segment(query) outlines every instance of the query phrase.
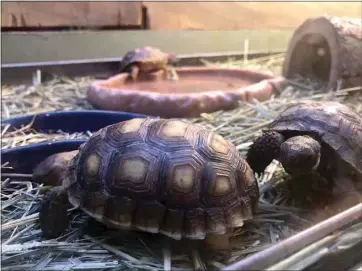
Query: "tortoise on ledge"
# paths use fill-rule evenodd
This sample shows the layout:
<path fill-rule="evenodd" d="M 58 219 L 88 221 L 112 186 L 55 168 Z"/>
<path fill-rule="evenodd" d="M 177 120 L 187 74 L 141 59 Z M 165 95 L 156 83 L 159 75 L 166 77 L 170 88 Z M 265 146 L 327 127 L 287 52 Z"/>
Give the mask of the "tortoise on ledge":
<path fill-rule="evenodd" d="M 262 134 L 250 147 L 248 151 L 246 160 L 253 170 L 257 173 L 262 173 L 272 160 L 276 159 L 280 161 L 286 172 L 295 177 L 300 176 L 305 176 L 313 172 L 317 172 L 328 180 L 337 187 L 340 192 L 346 191 L 358 190 L 362 188 L 362 118 L 355 112 L 347 106 L 337 102 L 326 101 L 324 102 L 311 102 L 295 105 L 288 108 L 277 117 Z"/>
<path fill-rule="evenodd" d="M 169 69 L 169 64 L 174 64 L 177 60 L 176 55 L 163 52 L 160 49 L 148 46 L 141 48 L 137 48 L 126 53 L 121 63 L 120 67 L 120 71 L 129 73 L 133 81 L 136 81 L 141 73 L 152 73 L 160 71 L 164 72 L 166 78 L 169 78 L 171 72 L 171 79 L 177 79 L 174 69 Z"/>
<path fill-rule="evenodd" d="M 110 227 L 121 229 L 133 229 L 153 233 L 160 233 L 176 240 L 185 239 L 206 240 L 209 248 L 221 251 L 230 249 L 228 241 L 229 234 L 233 228 L 242 226 L 245 220 L 251 219 L 259 198 L 259 188 L 253 172 L 232 143 L 215 133 L 189 123 L 172 119 L 137 118 L 105 127 L 97 132 L 85 143 L 80 146 L 79 151 L 69 162 L 62 184 L 51 189 L 45 196 L 41 204 L 39 217 L 41 230 L 46 238 L 54 238 L 60 235 L 68 226 L 69 221 L 66 212 L 68 200 L 73 206 L 78 207 L 92 217 Z M 41 172 L 48 175 L 50 170 L 43 170 L 37 175 L 41 180 Z M 51 163 L 42 163 L 47 167 L 51 167 Z"/>

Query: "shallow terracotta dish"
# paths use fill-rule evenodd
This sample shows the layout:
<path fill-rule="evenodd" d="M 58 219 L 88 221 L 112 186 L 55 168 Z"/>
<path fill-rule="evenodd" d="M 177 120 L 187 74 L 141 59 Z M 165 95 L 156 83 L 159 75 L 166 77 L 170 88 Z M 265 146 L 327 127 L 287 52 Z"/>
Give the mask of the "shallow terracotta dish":
<path fill-rule="evenodd" d="M 200 115 L 200 113 L 208 113 L 220 110 L 229 110 L 237 107 L 239 101 L 248 101 L 255 99 L 262 101 L 267 99 L 272 95 L 278 93 L 278 89 L 282 88 L 286 82 L 283 77 L 275 77 L 268 73 L 257 71 L 241 69 L 215 68 L 201 67 L 184 67 L 175 69 L 179 79 L 175 81 L 164 79 L 165 77 L 162 71 L 141 77 L 135 82 L 131 81 L 127 73 L 122 73 L 105 80 L 96 81 L 90 85 L 87 91 L 87 100 L 96 108 L 106 110 L 117 110 L 121 111 L 139 113 L 167 118 L 178 117 L 195 117 Z"/>

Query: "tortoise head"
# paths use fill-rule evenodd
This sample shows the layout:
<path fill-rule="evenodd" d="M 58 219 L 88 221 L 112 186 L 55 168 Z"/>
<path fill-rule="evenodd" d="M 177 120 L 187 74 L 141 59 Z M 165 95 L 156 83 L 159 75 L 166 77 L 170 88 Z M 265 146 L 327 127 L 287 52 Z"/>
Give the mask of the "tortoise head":
<path fill-rule="evenodd" d="M 168 53 L 168 64 L 171 65 L 176 65 L 178 63 L 179 59 L 177 56 L 177 54 L 173 53 Z"/>
<path fill-rule="evenodd" d="M 294 176 L 297 176 L 309 174 L 319 166 L 321 153 L 321 146 L 318 141 L 309 136 L 294 136 L 283 142 L 280 147 L 280 157 L 279 159 L 284 168 L 286 172 Z"/>

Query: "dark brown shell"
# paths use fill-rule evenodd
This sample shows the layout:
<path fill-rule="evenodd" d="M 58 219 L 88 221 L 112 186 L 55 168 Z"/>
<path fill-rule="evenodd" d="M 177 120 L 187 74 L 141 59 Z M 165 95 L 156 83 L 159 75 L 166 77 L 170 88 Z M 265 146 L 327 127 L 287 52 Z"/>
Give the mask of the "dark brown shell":
<path fill-rule="evenodd" d="M 337 102 L 311 102 L 290 107 L 283 112 L 270 124 L 269 129 L 282 133 L 295 132 L 312 133 L 319 136 L 320 139 L 331 147 L 341 159 L 345 161 L 362 174 L 362 117 L 345 105 Z"/>
<path fill-rule="evenodd" d="M 65 183 L 69 188 L 69 199 L 72 204 L 80 207 L 91 216 L 108 225 L 118 228 L 136 229 L 154 233 L 161 233 L 175 239 L 187 238 L 192 239 L 204 239 L 207 233 L 224 234 L 227 229 L 243 225 L 244 220 L 252 218 L 253 212 L 259 197 L 258 185 L 251 169 L 232 144 L 219 135 L 195 125 L 177 120 L 138 118 L 106 127 L 94 134 L 86 144 L 80 148 L 80 152 L 70 163 L 70 174 Z"/>
<path fill-rule="evenodd" d="M 141 70 L 150 71 L 158 69 L 167 64 L 169 59 L 170 55 L 161 51 L 160 49 L 147 46 L 149 47 L 137 48 L 126 53 L 122 60 L 120 69 L 123 71 L 127 71 L 127 67 L 131 64 L 138 63 Z"/>

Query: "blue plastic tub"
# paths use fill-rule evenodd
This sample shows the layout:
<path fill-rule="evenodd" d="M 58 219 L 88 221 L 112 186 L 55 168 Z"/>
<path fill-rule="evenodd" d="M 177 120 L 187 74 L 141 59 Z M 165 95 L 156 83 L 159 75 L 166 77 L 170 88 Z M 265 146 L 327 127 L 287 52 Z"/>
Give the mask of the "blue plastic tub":
<path fill-rule="evenodd" d="M 61 130 L 68 133 L 83 132 L 87 131 L 94 132 L 106 126 L 123 121 L 135 118 L 144 118 L 149 116 L 139 114 L 113 111 L 91 110 L 82 110 L 80 111 L 54 111 L 50 112 L 11 118 L 3 120 L 1 124 L 10 124 L 9 132 L 13 129 L 18 129 L 28 124 L 35 118 L 32 128 L 37 131 L 44 133 L 51 131 Z M 49 156 L 56 153 L 70 151 L 77 149 L 80 145 L 87 140 L 79 139 L 77 140 L 63 140 L 52 142 L 46 142 L 34 144 L 6 149 L 1 151 L 1 163 L 9 162 L 12 169 L 7 169 L 3 168 L 1 172 L 27 173 L 31 173 L 37 164 Z"/>
<path fill-rule="evenodd" d="M 11 124 L 10 131 L 13 129 L 18 129 L 30 123 L 35 116 L 35 119 L 32 128 L 40 132 L 46 133 L 50 130 L 56 131 L 60 129 L 65 132 L 72 133 L 89 131 L 94 132 L 108 125 L 138 117 L 143 118 L 148 116 L 140 114 L 114 111 L 94 110 L 72 110 L 68 111 L 53 111 L 44 113 L 27 115 L 23 116 L 10 118 L 2 120 L 2 124 Z"/>

